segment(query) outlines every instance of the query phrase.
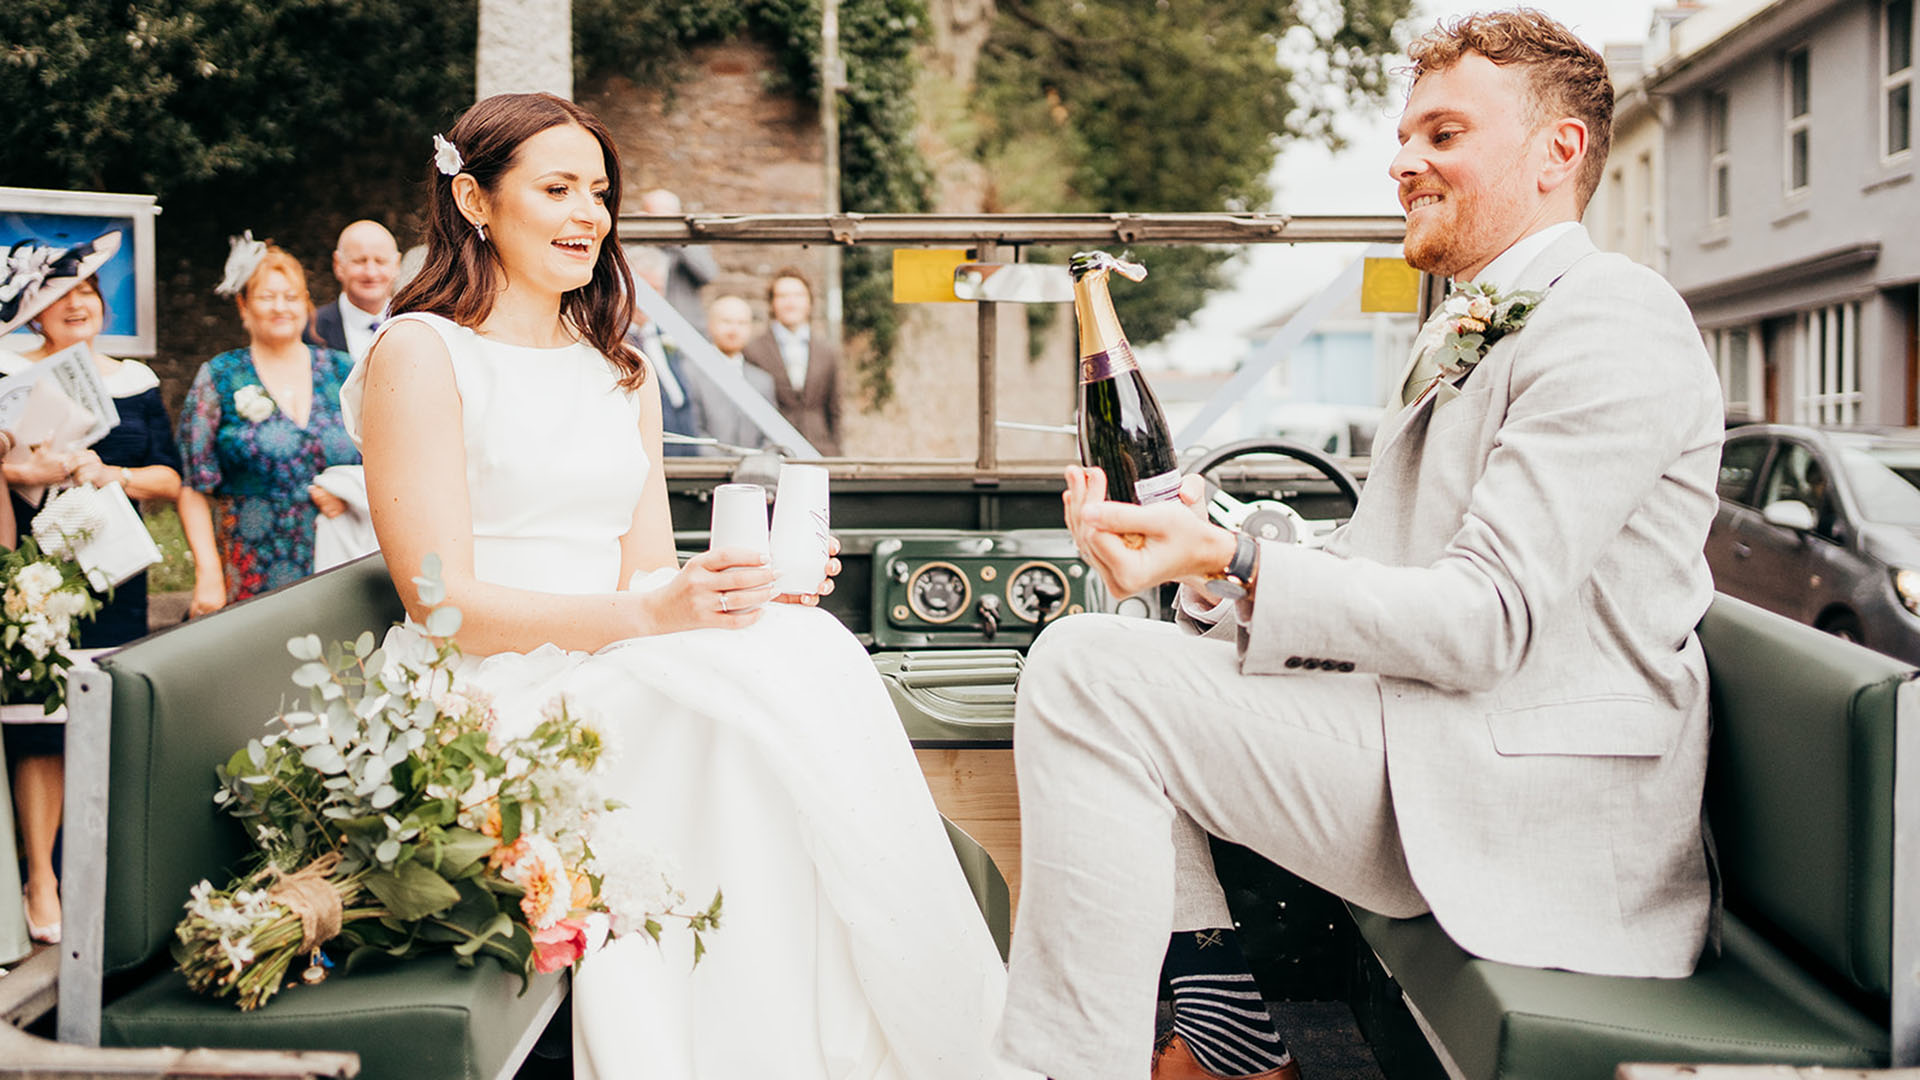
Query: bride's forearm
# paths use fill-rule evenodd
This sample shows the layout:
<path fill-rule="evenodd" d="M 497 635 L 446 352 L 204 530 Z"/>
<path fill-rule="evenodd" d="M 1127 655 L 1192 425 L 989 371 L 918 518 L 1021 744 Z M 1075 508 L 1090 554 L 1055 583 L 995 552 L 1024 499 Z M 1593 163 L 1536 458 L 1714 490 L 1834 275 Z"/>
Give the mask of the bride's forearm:
<path fill-rule="evenodd" d="M 470 579 L 447 582 L 447 604 L 461 611 L 461 626 L 453 638 L 465 652 L 481 655 L 503 652 L 526 652 L 548 643 L 570 651 L 593 651 L 617 641 L 661 632 L 655 606 L 645 594 L 618 592 L 599 594 L 562 594 L 531 591 Z M 416 596 L 408 597 L 408 612 L 416 621 L 424 622 L 429 610 Z"/>

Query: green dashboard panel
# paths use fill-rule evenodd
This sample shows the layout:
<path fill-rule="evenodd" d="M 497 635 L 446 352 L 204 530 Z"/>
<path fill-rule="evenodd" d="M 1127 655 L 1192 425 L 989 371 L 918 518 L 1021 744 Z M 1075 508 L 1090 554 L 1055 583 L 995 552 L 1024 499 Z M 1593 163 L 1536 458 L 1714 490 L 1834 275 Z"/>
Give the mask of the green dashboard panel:
<path fill-rule="evenodd" d="M 1089 609 L 1088 574 L 1065 529 L 1048 529 L 886 538 L 876 541 L 871 548 L 871 636 L 874 649 L 931 648 L 1003 648 L 1025 650 L 1049 621 Z"/>

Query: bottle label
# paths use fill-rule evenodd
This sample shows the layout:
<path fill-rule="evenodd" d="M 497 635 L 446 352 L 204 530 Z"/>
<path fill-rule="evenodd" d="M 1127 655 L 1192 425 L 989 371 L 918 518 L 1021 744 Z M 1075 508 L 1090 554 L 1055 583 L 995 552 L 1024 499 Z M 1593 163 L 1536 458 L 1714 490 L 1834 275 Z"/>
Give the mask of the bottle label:
<path fill-rule="evenodd" d="M 1181 471 L 1173 470 L 1158 475 L 1137 480 L 1134 486 L 1136 499 L 1139 505 L 1146 505 L 1178 498 L 1183 477 Z"/>
<path fill-rule="evenodd" d="M 1128 343 L 1123 339 L 1118 341 L 1109 349 L 1082 356 L 1080 369 L 1082 384 L 1104 380 L 1138 369 L 1138 364 Z"/>

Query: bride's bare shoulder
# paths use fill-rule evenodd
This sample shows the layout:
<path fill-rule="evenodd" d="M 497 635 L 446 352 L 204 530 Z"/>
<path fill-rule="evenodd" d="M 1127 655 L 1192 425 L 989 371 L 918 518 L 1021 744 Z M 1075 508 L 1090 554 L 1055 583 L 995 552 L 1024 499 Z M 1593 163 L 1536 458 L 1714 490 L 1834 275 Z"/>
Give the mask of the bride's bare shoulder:
<path fill-rule="evenodd" d="M 395 322 L 385 328 L 369 353 L 366 361 L 369 379 L 409 379 L 432 373 L 447 372 L 452 359 L 446 341 L 435 327 L 420 319 L 403 319 Z"/>

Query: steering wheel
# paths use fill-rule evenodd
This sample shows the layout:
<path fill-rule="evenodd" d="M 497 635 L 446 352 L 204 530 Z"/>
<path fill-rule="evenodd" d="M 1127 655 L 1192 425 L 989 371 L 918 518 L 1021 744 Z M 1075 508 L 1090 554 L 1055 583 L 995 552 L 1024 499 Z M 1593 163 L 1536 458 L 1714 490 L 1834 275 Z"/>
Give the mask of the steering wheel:
<path fill-rule="evenodd" d="M 1351 504 L 1357 505 L 1360 485 L 1356 479 L 1332 459 L 1314 448 L 1276 438 L 1253 438 L 1222 445 L 1188 464 L 1182 472 L 1201 475 L 1207 482 L 1209 519 L 1222 527 L 1244 531 L 1259 539 L 1306 544 L 1314 542 L 1324 535 L 1307 519 L 1285 503 L 1274 499 L 1243 501 L 1227 493 L 1208 474 L 1233 460 L 1258 454 L 1271 454 L 1293 458 L 1313 467 L 1323 477 L 1332 483 Z"/>

